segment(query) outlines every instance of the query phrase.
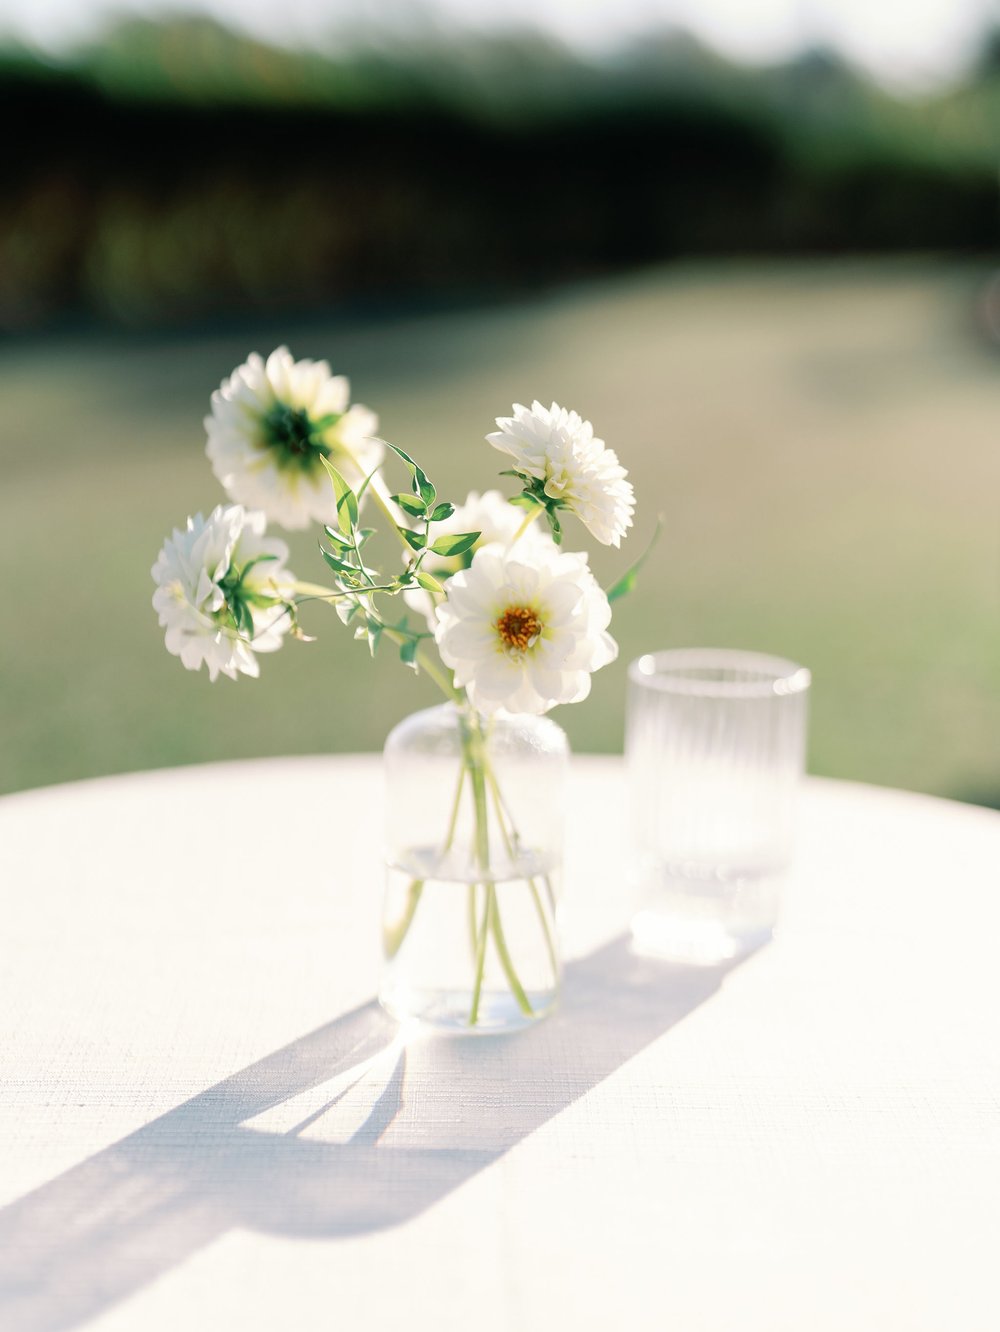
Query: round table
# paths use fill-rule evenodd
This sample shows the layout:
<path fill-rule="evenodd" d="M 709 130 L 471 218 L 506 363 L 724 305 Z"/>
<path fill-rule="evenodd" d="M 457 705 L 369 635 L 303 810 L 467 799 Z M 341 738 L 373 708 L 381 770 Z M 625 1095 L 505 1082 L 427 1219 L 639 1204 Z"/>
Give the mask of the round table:
<path fill-rule="evenodd" d="M 993 1268 L 1000 1243 L 1000 974 L 1000 814 L 916 795 L 811 779 L 804 786 L 798 855 L 778 936 L 751 957 L 722 969 L 684 968 L 634 957 L 627 942 L 625 794 L 620 759 L 575 760 L 567 883 L 569 967 L 558 1014 L 520 1036 L 447 1040 L 397 1028 L 372 1001 L 377 974 L 382 806 L 379 760 L 347 756 L 224 764 L 104 779 L 0 799 L 0 859 L 4 952 L 0 1000 L 0 1325 L 8 1332 L 89 1325 L 107 1329 L 433 1329 L 596 1329 L 995 1330 L 998 1317 Z"/>

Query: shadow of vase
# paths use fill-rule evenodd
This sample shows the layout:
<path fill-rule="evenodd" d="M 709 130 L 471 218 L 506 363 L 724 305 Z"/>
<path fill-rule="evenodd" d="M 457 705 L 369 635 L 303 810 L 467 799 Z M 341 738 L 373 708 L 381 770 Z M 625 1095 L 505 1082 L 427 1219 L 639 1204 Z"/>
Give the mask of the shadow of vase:
<path fill-rule="evenodd" d="M 227 1078 L 0 1211 L 0 1325 L 9 1332 L 48 1332 L 77 1326 L 156 1279 L 234 1226 L 282 1235 L 335 1239 L 403 1224 L 422 1213 L 598 1085 L 710 997 L 734 964 L 712 969 L 676 966 L 635 956 L 624 936 L 567 966 L 561 1006 L 548 1020 L 516 1035 L 475 1039 L 427 1037 L 400 1029 L 372 1000 Z"/>

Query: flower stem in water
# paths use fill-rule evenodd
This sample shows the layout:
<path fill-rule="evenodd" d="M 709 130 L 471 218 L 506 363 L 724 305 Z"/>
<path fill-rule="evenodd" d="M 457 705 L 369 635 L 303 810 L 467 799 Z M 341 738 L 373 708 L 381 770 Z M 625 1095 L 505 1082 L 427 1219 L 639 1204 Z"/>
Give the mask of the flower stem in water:
<path fill-rule="evenodd" d="M 383 947 L 386 958 L 390 960 L 396 955 L 405 939 L 413 920 L 424 886 L 424 880 L 415 879 L 409 884 L 407 900 L 403 914 L 398 922 L 393 926 L 384 926 L 383 931 Z M 459 776 L 446 835 L 441 848 L 442 856 L 450 850 L 454 840 L 465 776 L 465 767 L 463 763 L 459 769 Z"/>
<path fill-rule="evenodd" d="M 494 905 L 494 897 L 490 888 L 486 888 L 485 905 L 482 926 L 478 935 L 475 978 L 469 1017 L 469 1026 L 475 1026 L 478 1021 L 478 1015 L 484 972 L 486 946 Z"/>
<path fill-rule="evenodd" d="M 498 824 L 509 856 L 513 862 L 515 855 L 514 844 L 516 836 L 511 823 L 511 833 L 508 833 L 505 821 L 505 812 L 508 820 L 510 816 L 506 809 L 494 774 L 488 766 L 487 776 L 494 802 Z M 558 982 L 558 963 L 554 944 L 543 904 L 536 885 L 533 878 L 526 878 L 542 928 L 554 982 Z M 546 875 L 543 879 L 553 916 L 555 911 L 554 897 L 549 879 Z"/>

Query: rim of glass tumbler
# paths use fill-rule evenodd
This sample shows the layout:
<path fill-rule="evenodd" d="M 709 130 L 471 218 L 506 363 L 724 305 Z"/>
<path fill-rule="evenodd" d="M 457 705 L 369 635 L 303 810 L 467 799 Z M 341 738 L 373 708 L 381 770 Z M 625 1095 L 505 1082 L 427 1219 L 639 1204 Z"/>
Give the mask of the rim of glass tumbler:
<path fill-rule="evenodd" d="M 762 698 L 792 696 L 806 692 L 811 685 L 811 674 L 808 669 L 788 659 L 745 650 L 705 648 L 671 649 L 645 654 L 631 662 L 628 668 L 628 677 L 631 683 L 664 693 L 713 698 Z M 700 671 L 743 671 L 767 678 L 751 680 L 699 678 L 694 672 Z"/>

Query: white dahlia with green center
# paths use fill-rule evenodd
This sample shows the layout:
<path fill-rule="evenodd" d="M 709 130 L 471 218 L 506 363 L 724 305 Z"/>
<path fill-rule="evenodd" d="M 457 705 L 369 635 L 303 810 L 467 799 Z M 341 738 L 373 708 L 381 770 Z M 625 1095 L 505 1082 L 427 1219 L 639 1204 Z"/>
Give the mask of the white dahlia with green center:
<path fill-rule="evenodd" d="M 165 632 L 166 647 L 191 671 L 206 665 L 212 682 L 221 674 L 235 680 L 240 673 L 256 678 L 260 672 L 255 653 L 277 651 L 293 622 L 285 607 L 295 591 L 295 576 L 285 566 L 289 550 L 282 540 L 265 536 L 266 517 L 260 512 L 247 512 L 239 505 L 216 507 L 206 520 L 200 513 L 188 519 L 185 530 L 175 529 L 162 548 L 151 572 L 157 585 L 152 601 Z"/>
<path fill-rule="evenodd" d="M 610 604 L 589 569 L 585 555 L 510 551 L 493 545 L 477 552 L 469 568 L 452 576 L 447 582 L 444 602 L 437 607 L 435 637 L 442 660 L 453 670 L 456 687 L 464 688 L 473 707 L 482 712 L 506 711 L 541 714 L 558 704 L 582 701 L 590 692 L 592 673 L 617 658 L 617 644 L 606 631 L 611 618 Z"/>
<path fill-rule="evenodd" d="M 377 416 L 361 404 L 350 404 L 349 380 L 332 374 L 327 361 L 294 360 L 287 347 L 279 347 L 264 360 L 254 352 L 212 395 L 212 414 L 205 418 L 207 452 L 215 474 L 232 500 L 264 512 L 267 517 L 290 530 L 303 529 L 313 521 L 332 523 L 335 519 L 335 499 L 321 459 L 326 456 L 354 488 L 381 463 L 384 449 L 374 436 L 378 426 Z"/>
<path fill-rule="evenodd" d="M 633 488 L 614 451 L 594 434 L 593 425 L 555 402 L 547 409 L 536 400 L 530 409 L 514 403 L 512 417 L 496 419 L 499 430 L 485 436 L 492 445 L 514 459 L 514 468 L 521 477 L 538 482 L 548 499 L 576 514 L 596 539 L 603 544 L 618 547 L 632 521 L 635 504 Z"/>

